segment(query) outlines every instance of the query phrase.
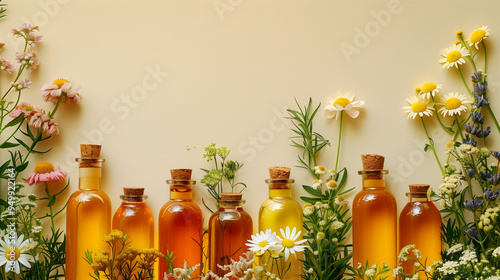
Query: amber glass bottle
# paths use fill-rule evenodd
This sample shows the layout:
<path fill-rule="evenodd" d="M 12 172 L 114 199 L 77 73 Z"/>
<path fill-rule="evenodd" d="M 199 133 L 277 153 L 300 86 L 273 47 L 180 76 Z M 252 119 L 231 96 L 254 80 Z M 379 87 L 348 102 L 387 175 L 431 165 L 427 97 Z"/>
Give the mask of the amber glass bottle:
<path fill-rule="evenodd" d="M 384 262 L 391 268 L 395 268 L 397 264 L 397 206 L 395 198 L 386 188 L 384 176 L 388 171 L 383 169 L 384 157 L 377 155 L 362 155 L 364 170 L 358 172 L 362 177 L 362 182 L 363 189 L 355 196 L 352 209 L 353 217 L 353 266 L 357 267 L 358 263 L 365 265 L 367 261 L 371 265 L 375 264 L 382 266 Z M 386 275 L 392 279 L 392 271 Z"/>
<path fill-rule="evenodd" d="M 264 181 L 269 184 L 269 199 L 262 204 L 259 211 L 259 231 L 265 231 L 269 228 L 279 236 L 280 234 L 280 229 L 284 229 L 288 226 L 290 229 L 294 228 L 303 232 L 303 217 L 301 205 L 290 196 L 292 195 L 291 184 L 295 181 L 289 178 L 290 172 L 290 168 L 286 167 L 270 167 L 269 171 L 271 179 Z M 300 274 L 302 274 L 302 263 L 300 260 L 303 254 L 297 251 L 297 257 L 291 254 L 288 261 L 291 265 L 290 269 L 282 279 L 300 279 Z M 302 239 L 302 233 L 298 239 Z"/>
<path fill-rule="evenodd" d="M 401 212 L 399 219 L 399 250 L 408 245 L 414 244 L 416 249 L 420 250 L 422 254 L 422 262 L 426 260 L 426 265 L 428 266 L 441 259 L 441 216 L 439 211 L 436 207 L 433 202 L 428 199 L 427 192 L 429 185 L 409 185 L 410 193 L 407 193 L 409 201 Z M 405 274 L 413 274 L 415 269 L 412 261 L 403 262 L 403 269 Z M 421 279 L 427 279 L 422 271 L 420 274 Z"/>
<path fill-rule="evenodd" d="M 127 241 L 132 243 L 129 245 L 139 248 L 154 248 L 154 219 L 152 213 L 147 205 L 145 201 L 147 197 L 144 193 L 144 188 L 124 188 L 124 195 L 121 195 L 122 203 L 114 214 L 112 228 L 117 229 L 128 235 Z"/>
<path fill-rule="evenodd" d="M 81 158 L 76 159 L 79 164 L 79 188 L 69 199 L 67 206 L 66 235 L 67 239 L 66 248 L 66 280 L 86 280 L 90 278 L 89 273 L 93 273 L 93 271 L 88 263 L 84 259 L 86 250 L 94 251 L 101 250 L 108 250 L 108 246 L 103 240 L 104 236 L 110 233 L 111 229 L 111 203 L 107 194 L 101 190 L 101 169 L 104 159 L 100 158 L 100 152 L 101 146 L 97 145 L 81 145 Z"/>
<path fill-rule="evenodd" d="M 218 275 L 223 276 L 224 272 L 217 265 L 223 266 L 231 263 L 231 259 L 238 260 L 240 256 L 248 251 L 248 247 L 245 244 L 250 240 L 253 233 L 253 224 L 251 216 L 243 210 L 242 206 L 245 201 L 241 199 L 242 193 L 222 193 L 219 202 L 219 210 L 211 215 L 209 222 L 209 269 Z M 239 275 L 239 277 L 234 277 L 231 279 L 238 279 L 244 275 Z"/>
<path fill-rule="evenodd" d="M 161 209 L 159 215 L 159 250 L 164 254 L 171 252 L 175 252 L 174 256 L 175 258 L 172 264 L 174 268 L 183 268 L 185 261 L 189 268 L 202 263 L 202 231 L 203 222 L 201 209 L 196 203 L 192 201 L 192 186 L 197 182 L 191 180 L 191 169 L 172 169 L 171 174 L 172 180 L 166 180 L 170 187 L 170 199 Z M 159 270 L 158 279 L 163 279 L 165 271 L 168 275 L 168 262 L 164 260 L 159 260 Z M 197 269 L 193 274 L 200 275 L 200 269 Z"/>

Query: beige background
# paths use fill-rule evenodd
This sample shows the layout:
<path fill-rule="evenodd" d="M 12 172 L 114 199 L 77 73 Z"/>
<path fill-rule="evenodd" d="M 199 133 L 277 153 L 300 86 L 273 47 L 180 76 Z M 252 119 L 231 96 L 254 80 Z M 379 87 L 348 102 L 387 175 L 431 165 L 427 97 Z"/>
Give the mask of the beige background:
<path fill-rule="evenodd" d="M 172 168 L 193 168 L 193 180 L 199 181 L 204 176 L 200 168 L 212 168 L 202 157 L 204 147 L 212 142 L 232 148 L 230 158 L 245 163 L 237 178 L 249 185 L 243 196 L 248 200 L 245 207 L 253 217 L 256 226 L 259 206 L 267 197 L 267 168 L 274 165 L 295 166 L 299 151 L 290 146 L 290 122 L 283 118 L 286 107 L 295 108 L 294 97 L 303 105 L 312 96 L 314 104 L 323 103 L 315 123 L 316 130 L 332 141 L 332 145 L 321 154 L 320 162 L 328 168 L 334 167 L 339 122 L 324 119 L 322 112 L 328 98 L 341 89 L 354 92 L 357 100 L 366 100 L 366 106 L 358 119 L 345 119 L 341 163 L 349 169 L 348 187 L 360 188 L 360 153 L 378 153 L 386 156 L 386 168 L 390 171 L 388 188 L 396 195 L 399 210 L 406 204 L 405 194 L 410 183 L 427 183 L 438 189 L 441 174 L 431 153 L 422 153 L 426 140 L 419 121 L 407 120 L 401 108 L 415 88 L 431 81 L 443 85 L 442 93 L 456 91 L 466 94 L 456 70 L 441 70 L 439 51 L 456 41 L 455 31 L 462 30 L 467 34 L 486 24 L 492 29 L 488 41 L 490 95 L 494 110 L 500 114 L 500 59 L 497 50 L 500 40 L 499 1 L 413 1 L 409 0 L 365 1 L 315 1 L 205 0 L 125 1 L 25 0 L 8 2 L 7 18 L 0 22 L 0 38 L 7 43 L 1 54 L 13 61 L 14 47 L 9 31 L 27 21 L 39 25 L 43 39 L 39 49 L 40 68 L 32 77 L 33 88 L 25 92 L 22 99 L 50 110 L 53 105 L 44 103 L 38 94 L 41 86 L 61 76 L 81 85 L 82 103 L 76 106 L 64 105 L 55 116 L 62 133 L 50 140 L 54 150 L 44 157 L 31 158 L 30 173 L 38 161 L 51 161 L 70 174 L 71 186 L 65 197 L 77 189 L 78 171 L 74 159 L 80 143 L 98 143 L 103 145 L 104 169 L 103 188 L 111 197 L 114 211 L 119 206 L 123 186 L 143 186 L 150 197 L 148 203 L 156 218 L 161 207 L 169 198 L 166 181 Z M 296 179 L 294 197 L 304 195 L 300 184 L 310 184 L 312 179 L 305 171 L 294 167 L 291 176 Z M 443 146 L 450 139 L 429 122 L 440 156 L 444 156 Z M 195 201 L 210 197 L 199 183 L 195 190 Z M 8 80 L 2 77 L 1 90 L 6 91 Z M 58 223 L 64 227 L 64 218 Z"/>

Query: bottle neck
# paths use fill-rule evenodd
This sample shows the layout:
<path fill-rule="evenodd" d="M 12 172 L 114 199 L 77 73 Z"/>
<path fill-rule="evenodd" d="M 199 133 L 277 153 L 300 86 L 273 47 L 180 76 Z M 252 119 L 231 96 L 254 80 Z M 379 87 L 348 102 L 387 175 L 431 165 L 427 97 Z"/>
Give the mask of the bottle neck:
<path fill-rule="evenodd" d="M 173 200 L 179 200 L 188 201 L 192 200 L 192 190 L 190 185 L 171 185 L 170 188 L 170 199 Z"/>
<path fill-rule="evenodd" d="M 407 193 L 406 196 L 407 194 L 410 203 L 413 202 L 427 202 L 430 200 L 427 197 L 426 193 L 421 194 Z"/>
<path fill-rule="evenodd" d="M 383 179 L 364 179 L 362 182 L 362 187 L 365 188 L 384 188 L 386 187 L 385 180 Z"/>
<path fill-rule="evenodd" d="M 101 188 L 101 174 L 102 168 L 100 167 L 80 167 L 79 170 L 79 189 L 82 190 L 100 190 Z"/>
<path fill-rule="evenodd" d="M 120 197 L 122 200 L 122 204 L 145 204 L 145 200 L 149 197 L 146 195 L 121 195 Z"/>
<path fill-rule="evenodd" d="M 235 211 L 240 209 L 243 210 L 243 207 L 242 207 L 245 202 L 245 200 L 219 200 L 219 211 Z"/>
<path fill-rule="evenodd" d="M 388 172 L 387 170 L 361 170 L 363 171 L 358 171 L 358 174 L 362 175 L 362 185 L 363 189 L 368 188 L 384 188 L 386 187 L 385 176 Z"/>
<path fill-rule="evenodd" d="M 295 182 L 294 181 L 293 179 L 267 179 L 266 181 L 269 185 L 269 197 L 272 198 L 289 198 L 292 196 L 291 183 Z"/>

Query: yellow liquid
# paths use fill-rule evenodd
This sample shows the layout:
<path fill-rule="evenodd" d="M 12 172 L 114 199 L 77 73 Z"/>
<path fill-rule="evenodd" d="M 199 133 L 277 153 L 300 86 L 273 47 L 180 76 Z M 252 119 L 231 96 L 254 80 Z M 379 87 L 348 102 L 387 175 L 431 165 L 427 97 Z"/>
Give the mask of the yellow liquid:
<path fill-rule="evenodd" d="M 66 254 L 66 280 L 86 280 L 90 279 L 89 272 L 93 275 L 93 271 L 90 266 L 84 259 L 86 249 L 95 252 L 98 250 L 109 250 L 108 246 L 103 240 L 104 236 L 110 233 L 111 227 L 111 203 L 107 194 L 99 189 L 87 189 L 85 190 L 77 190 L 70 198 L 67 206 L 66 237 L 67 235 Z"/>
<path fill-rule="evenodd" d="M 129 236 L 127 240 L 131 246 L 138 248 L 154 248 L 154 219 L 152 213 L 145 202 L 126 202 L 124 201 L 114 214 L 113 221 L 113 229 L 118 229 Z"/>
<path fill-rule="evenodd" d="M 303 233 L 303 218 L 302 209 L 299 203 L 291 198 L 291 190 L 287 189 L 282 189 L 278 190 L 269 190 L 270 198 L 261 205 L 259 212 L 259 232 L 270 228 L 276 235 L 281 237 L 280 229 L 286 230 L 287 225 L 292 231 L 293 227 L 302 232 L 298 240 L 302 239 Z M 297 258 L 292 255 L 291 253 L 286 265 L 291 262 L 291 268 L 282 279 L 286 280 L 289 279 L 291 280 L 300 279 L 300 274 L 302 274 L 303 266 L 299 259 L 303 258 L 302 253 L 297 253 Z M 278 271 L 274 270 L 275 274 Z"/>
<path fill-rule="evenodd" d="M 432 202 L 425 200 L 427 201 L 416 201 L 410 202 L 405 206 L 400 215 L 399 222 L 399 251 L 406 245 L 415 244 L 415 248 L 420 250 L 423 256 L 420 260 L 423 262 L 427 259 L 425 266 L 430 266 L 436 261 L 441 260 L 441 216 L 438 209 L 436 207 Z M 403 263 L 403 269 L 406 274 L 412 274 L 414 271 L 414 267 L 412 262 L 408 261 Z M 427 279 L 424 272 L 420 272 L 421 279 Z M 412 253 L 413 259 L 415 257 Z"/>
<path fill-rule="evenodd" d="M 393 279 L 392 274 L 392 268 L 396 268 L 397 252 L 397 207 L 395 198 L 390 192 L 386 190 L 383 180 L 367 180 L 372 181 L 369 187 L 365 187 L 355 196 L 352 209 L 353 213 L 353 259 L 352 266 L 357 267 L 359 262 L 364 266 L 368 260 L 370 266 L 376 264 L 381 267 L 385 262 L 391 269 L 385 276 L 389 276 L 389 279 Z"/>
<path fill-rule="evenodd" d="M 161 208 L 159 216 L 159 249 L 164 255 L 167 251 L 174 252 L 174 261 L 172 262 L 173 268 L 184 268 L 184 261 L 189 268 L 202 263 L 202 229 L 203 222 L 201 209 L 195 202 L 191 201 L 191 189 L 177 187 L 171 193 L 171 199 Z M 159 260 L 159 268 L 158 279 L 163 279 L 165 271 L 168 275 L 168 262 L 164 260 Z M 200 268 L 194 271 L 192 275 L 200 275 Z"/>

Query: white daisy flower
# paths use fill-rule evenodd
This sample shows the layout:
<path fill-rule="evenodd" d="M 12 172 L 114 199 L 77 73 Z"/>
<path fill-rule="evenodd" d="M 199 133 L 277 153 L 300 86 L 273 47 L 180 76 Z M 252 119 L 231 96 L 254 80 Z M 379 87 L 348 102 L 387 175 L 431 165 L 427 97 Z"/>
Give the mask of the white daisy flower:
<path fill-rule="evenodd" d="M 463 104 L 468 104 L 472 103 L 471 101 L 467 100 L 466 99 L 465 95 L 460 95 L 457 93 L 451 93 L 442 97 L 442 103 L 437 104 L 442 106 L 438 111 L 443 114 L 442 115 L 446 117 L 447 113 L 449 116 L 460 115 L 462 111 L 463 112 L 467 111 L 467 107 Z"/>
<path fill-rule="evenodd" d="M 7 234 L 2 241 L 0 238 L 0 266 L 5 265 L 5 272 L 13 271 L 17 274 L 21 273 L 19 262 L 27 268 L 31 268 L 30 262 L 35 262 L 34 257 L 28 253 L 29 249 L 26 245 L 32 241 L 30 239 L 24 240 L 24 235 L 19 236 L 17 239 L 11 240 Z"/>
<path fill-rule="evenodd" d="M 476 49 L 478 49 L 478 44 L 479 44 L 485 39 L 489 37 L 489 33 L 490 29 L 488 29 L 488 26 L 484 26 L 480 28 L 475 30 L 474 31 L 470 36 L 470 39 L 466 42 L 470 45 L 468 46 L 475 46 Z"/>
<path fill-rule="evenodd" d="M 449 69 L 451 67 L 457 67 L 462 64 L 466 62 L 464 58 L 464 57 L 469 55 L 469 51 L 464 47 L 460 44 L 455 44 L 451 46 L 451 47 L 443 49 L 440 53 L 443 58 L 439 60 L 439 63 L 443 64 L 443 68 Z"/>
<path fill-rule="evenodd" d="M 424 115 L 427 116 L 432 116 L 433 114 L 434 108 L 432 107 L 433 103 L 428 100 L 423 100 L 415 96 L 406 99 L 408 103 L 411 106 L 406 106 L 402 107 L 405 113 L 408 113 L 408 118 L 412 118 L 413 120 L 417 116 L 423 117 Z"/>
<path fill-rule="evenodd" d="M 277 237 L 281 243 L 282 247 L 280 251 L 284 251 L 285 257 L 285 261 L 287 261 L 291 253 L 295 256 L 296 256 L 296 252 L 300 252 L 304 251 L 307 247 L 308 246 L 300 245 L 308 241 L 305 239 L 295 241 L 300 237 L 301 233 L 300 229 L 297 233 L 297 229 L 294 227 L 290 232 L 290 228 L 287 226 L 285 231 L 281 228 L 280 227 L 280 232 L 282 237 Z"/>
<path fill-rule="evenodd" d="M 310 186 L 314 189 L 318 189 L 322 186 L 323 182 L 321 179 L 315 179 L 313 182 L 312 186 Z"/>
<path fill-rule="evenodd" d="M 268 250 L 276 251 L 281 249 L 281 245 L 277 245 L 278 241 L 279 241 L 274 232 L 273 233 L 271 229 L 266 229 L 266 231 L 261 231 L 261 232 L 251 236 L 252 239 L 247 241 L 250 243 L 246 243 L 246 246 L 248 246 L 250 250 L 254 252 L 259 251 L 263 254 Z"/>
<path fill-rule="evenodd" d="M 363 108 L 365 103 L 364 101 L 353 101 L 355 94 L 351 92 L 346 93 L 342 90 L 337 92 L 337 98 L 335 99 L 331 97 L 327 99 L 329 104 L 325 106 L 324 111 L 324 116 L 327 118 L 335 118 L 337 120 L 343 110 L 351 117 L 354 118 L 358 117 L 359 111 L 355 108 Z"/>
<path fill-rule="evenodd" d="M 315 174 L 322 175 L 327 173 L 327 172 L 324 166 L 316 166 L 314 167 L 315 171 Z"/>
<path fill-rule="evenodd" d="M 428 98 L 426 99 L 431 99 L 431 97 L 433 97 L 438 93 L 442 86 L 441 85 L 437 85 L 431 82 L 430 82 L 423 85 L 419 93 L 422 96 Z"/>

